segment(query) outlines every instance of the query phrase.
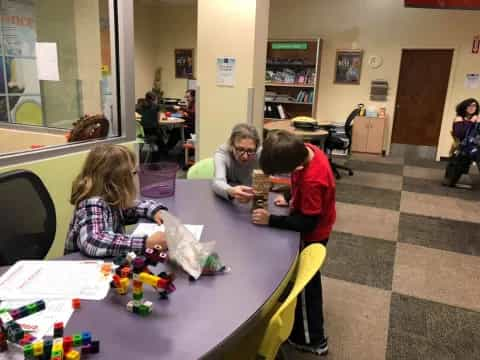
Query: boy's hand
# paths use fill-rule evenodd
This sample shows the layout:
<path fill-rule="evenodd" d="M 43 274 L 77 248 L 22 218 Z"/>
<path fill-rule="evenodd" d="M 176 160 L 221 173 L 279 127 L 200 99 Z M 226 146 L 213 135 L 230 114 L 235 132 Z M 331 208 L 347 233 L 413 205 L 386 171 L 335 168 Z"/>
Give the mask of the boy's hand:
<path fill-rule="evenodd" d="M 268 211 L 264 209 L 257 209 L 252 212 L 252 221 L 254 224 L 261 225 L 268 225 L 270 215 Z"/>
<path fill-rule="evenodd" d="M 167 247 L 166 237 L 164 232 L 159 231 L 150 235 L 146 240 L 145 247 L 148 248 L 154 248 L 155 245 L 160 245 L 162 248 L 162 250 L 167 250 L 168 246 Z"/>
<path fill-rule="evenodd" d="M 158 224 L 160 225 L 164 223 L 163 222 L 161 211 L 157 211 L 155 215 L 154 216 L 154 221 Z"/>
<path fill-rule="evenodd" d="M 288 207 L 289 205 L 289 204 L 286 200 L 284 196 L 285 195 L 278 195 L 274 200 L 274 205 L 280 207 Z"/>
<path fill-rule="evenodd" d="M 229 191 L 229 195 L 235 199 L 242 203 L 246 203 L 250 201 L 253 197 L 253 190 L 252 188 L 247 186 L 240 185 L 238 186 L 232 187 Z"/>

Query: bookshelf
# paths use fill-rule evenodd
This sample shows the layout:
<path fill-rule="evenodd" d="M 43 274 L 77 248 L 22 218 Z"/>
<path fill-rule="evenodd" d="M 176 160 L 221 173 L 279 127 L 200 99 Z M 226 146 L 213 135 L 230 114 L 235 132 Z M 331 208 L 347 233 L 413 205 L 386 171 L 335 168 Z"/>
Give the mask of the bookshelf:
<path fill-rule="evenodd" d="M 321 39 L 307 39 L 273 40 L 268 40 L 267 51 L 267 57 L 265 79 L 265 97 L 264 116 L 265 120 L 278 119 L 287 119 L 302 115 L 314 117 L 317 98 L 318 81 L 321 47 Z"/>

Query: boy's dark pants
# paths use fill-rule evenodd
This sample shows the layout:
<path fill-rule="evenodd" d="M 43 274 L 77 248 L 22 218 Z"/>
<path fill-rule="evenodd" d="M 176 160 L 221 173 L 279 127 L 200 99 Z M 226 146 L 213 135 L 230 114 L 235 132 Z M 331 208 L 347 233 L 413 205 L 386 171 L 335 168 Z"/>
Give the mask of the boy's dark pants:
<path fill-rule="evenodd" d="M 306 286 L 305 290 L 298 295 L 295 313 L 295 320 L 292 332 L 290 335 L 290 340 L 297 344 L 304 345 L 309 345 L 313 346 L 321 344 L 325 339 L 324 329 L 323 304 L 321 277 L 320 271 L 318 271 Z M 317 242 L 326 246 L 328 242 L 328 239 Z M 313 244 L 314 242 L 303 244 L 303 248 Z"/>

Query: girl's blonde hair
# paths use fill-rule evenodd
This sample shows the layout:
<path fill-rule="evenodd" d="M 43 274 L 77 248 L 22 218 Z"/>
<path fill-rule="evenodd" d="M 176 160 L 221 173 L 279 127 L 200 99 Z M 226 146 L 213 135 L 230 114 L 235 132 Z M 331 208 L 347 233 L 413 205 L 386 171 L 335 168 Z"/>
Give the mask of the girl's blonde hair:
<path fill-rule="evenodd" d="M 121 208 L 126 208 L 132 206 L 137 196 L 137 189 L 134 178 L 134 174 L 136 163 L 136 159 L 134 153 L 129 149 L 120 145 L 114 145 L 107 144 L 94 147 L 88 155 L 81 172 L 73 182 L 70 203 L 76 206 L 80 202 L 85 199 L 96 196 L 100 197 L 110 205 Z"/>

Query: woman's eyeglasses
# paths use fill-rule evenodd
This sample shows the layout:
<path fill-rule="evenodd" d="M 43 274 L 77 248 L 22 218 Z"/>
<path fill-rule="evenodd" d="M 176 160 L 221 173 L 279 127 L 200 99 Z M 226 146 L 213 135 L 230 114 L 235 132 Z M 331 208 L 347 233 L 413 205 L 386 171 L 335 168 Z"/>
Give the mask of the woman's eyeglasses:
<path fill-rule="evenodd" d="M 256 155 L 256 150 L 246 149 L 242 148 L 234 147 L 235 152 L 240 156 L 242 156 L 246 154 L 248 157 L 252 157 Z"/>

